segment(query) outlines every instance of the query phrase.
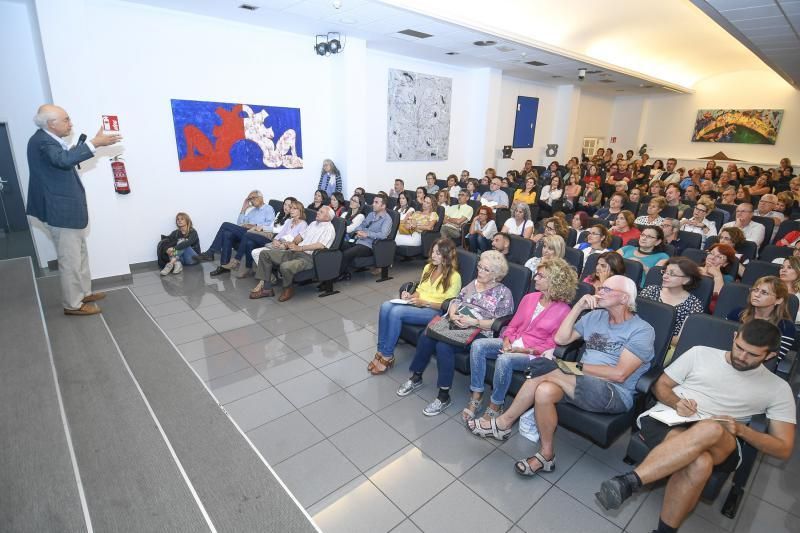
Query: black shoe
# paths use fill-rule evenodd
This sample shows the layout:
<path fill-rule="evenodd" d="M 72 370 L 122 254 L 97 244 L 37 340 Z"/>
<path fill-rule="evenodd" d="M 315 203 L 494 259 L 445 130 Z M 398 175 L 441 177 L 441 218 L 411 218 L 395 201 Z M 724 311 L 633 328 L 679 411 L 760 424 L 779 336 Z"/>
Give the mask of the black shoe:
<path fill-rule="evenodd" d="M 345 272 L 338 277 L 336 281 L 348 281 L 352 279 L 352 274 L 348 271 L 349 272 Z"/>
<path fill-rule="evenodd" d="M 214 252 L 212 251 L 207 251 L 198 255 L 197 258 L 200 261 L 213 261 L 214 259 Z"/>
<path fill-rule="evenodd" d="M 625 481 L 623 476 L 616 476 L 608 480 L 603 481 L 599 492 L 594 494 L 605 510 L 611 510 L 619 508 L 625 500 L 632 496 L 632 490 L 629 485 Z"/>
<path fill-rule="evenodd" d="M 210 272 L 210 276 L 215 277 L 213 276 L 218 276 L 222 274 L 230 273 L 230 270 L 228 270 L 222 267 L 223 266 L 218 266 L 216 269 Z"/>

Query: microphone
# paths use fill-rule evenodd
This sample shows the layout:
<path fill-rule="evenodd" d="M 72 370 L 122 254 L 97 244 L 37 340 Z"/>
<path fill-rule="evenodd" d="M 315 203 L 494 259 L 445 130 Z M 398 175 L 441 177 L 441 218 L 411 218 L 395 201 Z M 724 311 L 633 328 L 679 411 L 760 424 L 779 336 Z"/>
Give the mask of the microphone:
<path fill-rule="evenodd" d="M 76 146 L 80 146 L 80 145 L 84 144 L 87 138 L 87 135 L 82 133 L 79 137 L 77 141 Z M 79 169 L 81 168 L 79 163 L 78 162 L 77 167 Z"/>

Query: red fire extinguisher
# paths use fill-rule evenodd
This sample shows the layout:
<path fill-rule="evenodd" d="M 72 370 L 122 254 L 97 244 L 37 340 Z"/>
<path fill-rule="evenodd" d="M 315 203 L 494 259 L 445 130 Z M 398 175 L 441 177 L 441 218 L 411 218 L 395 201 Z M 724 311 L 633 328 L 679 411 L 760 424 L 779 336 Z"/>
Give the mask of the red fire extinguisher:
<path fill-rule="evenodd" d="M 124 163 L 124 161 L 121 157 L 117 156 L 111 160 L 111 166 L 113 175 L 115 191 L 120 194 L 130 194 L 130 189 L 126 169 Z"/>

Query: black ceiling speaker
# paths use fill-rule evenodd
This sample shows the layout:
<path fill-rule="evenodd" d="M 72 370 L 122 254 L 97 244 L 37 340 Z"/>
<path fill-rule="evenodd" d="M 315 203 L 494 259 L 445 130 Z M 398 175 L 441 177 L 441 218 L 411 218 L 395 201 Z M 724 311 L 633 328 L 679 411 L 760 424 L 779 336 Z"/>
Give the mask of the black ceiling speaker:
<path fill-rule="evenodd" d="M 505 159 L 511 159 L 512 154 L 513 152 L 513 148 L 509 145 L 505 145 L 502 150 L 502 158 Z"/>
<path fill-rule="evenodd" d="M 558 149 L 559 144 L 548 144 L 546 149 L 545 154 L 548 157 L 554 157 L 557 155 Z"/>

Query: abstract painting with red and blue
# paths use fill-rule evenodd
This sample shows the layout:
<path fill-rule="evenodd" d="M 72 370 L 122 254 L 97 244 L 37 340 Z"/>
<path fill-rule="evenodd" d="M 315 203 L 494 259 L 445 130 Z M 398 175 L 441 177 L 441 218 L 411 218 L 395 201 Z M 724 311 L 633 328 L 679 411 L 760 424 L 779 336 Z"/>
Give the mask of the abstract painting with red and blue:
<path fill-rule="evenodd" d="M 303 168 L 300 120 L 300 109 L 247 104 L 182 100 L 172 99 L 171 103 L 180 168 L 181 172 L 281 169 L 294 169 Z"/>

